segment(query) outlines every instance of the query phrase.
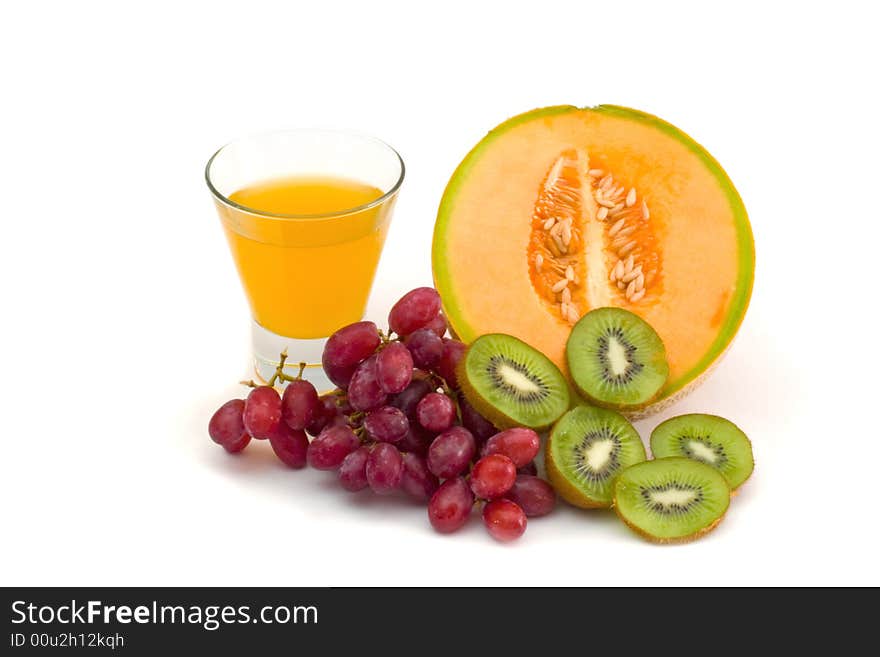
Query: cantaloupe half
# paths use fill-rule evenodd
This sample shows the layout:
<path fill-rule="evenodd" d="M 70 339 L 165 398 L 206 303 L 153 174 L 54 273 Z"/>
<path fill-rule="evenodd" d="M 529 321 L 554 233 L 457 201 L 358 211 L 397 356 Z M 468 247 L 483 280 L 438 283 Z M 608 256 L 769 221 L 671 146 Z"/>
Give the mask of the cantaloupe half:
<path fill-rule="evenodd" d="M 463 160 L 448 183 L 439 208 L 433 240 L 433 273 L 451 329 L 466 343 L 485 333 L 509 333 L 538 348 L 566 372 L 565 347 L 573 323 L 590 309 L 603 306 L 623 307 L 637 313 L 653 326 L 665 343 L 670 369 L 669 381 L 656 399 L 638 415 L 651 414 L 694 388 L 728 348 L 744 317 L 753 285 L 754 249 L 751 227 L 741 198 L 718 162 L 689 136 L 655 116 L 623 107 L 603 105 L 594 108 L 548 107 L 516 116 L 491 131 Z"/>

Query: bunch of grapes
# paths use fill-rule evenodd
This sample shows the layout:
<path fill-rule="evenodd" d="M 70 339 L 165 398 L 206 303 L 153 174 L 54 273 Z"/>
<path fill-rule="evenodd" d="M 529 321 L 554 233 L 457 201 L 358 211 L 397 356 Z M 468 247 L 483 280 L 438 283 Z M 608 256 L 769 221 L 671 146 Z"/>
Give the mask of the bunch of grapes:
<path fill-rule="evenodd" d="M 290 467 L 335 471 L 342 487 L 352 492 L 368 488 L 380 495 L 401 491 L 427 505 L 429 521 L 442 534 L 457 530 L 467 522 L 475 505 L 483 503 L 482 518 L 491 536 L 503 542 L 518 538 L 525 530 L 528 517 L 547 515 L 555 505 L 555 493 L 548 483 L 538 477 L 534 460 L 540 448 L 539 435 L 527 427 L 500 431 L 469 404 L 457 387 L 456 368 L 466 349 L 462 342 L 448 337 L 439 294 L 426 286 L 407 293 L 390 310 L 388 335 L 368 320 L 341 327 L 327 340 L 321 361 L 326 375 L 339 388 L 320 397 L 312 384 L 298 377 L 283 375 L 285 354 L 270 384 L 253 388 L 246 400 L 230 400 L 215 413 L 209 424 L 210 437 L 231 453 L 243 450 L 251 439 L 268 439 L 277 456 Z M 274 389 L 275 378 L 289 381 L 282 396 Z"/>

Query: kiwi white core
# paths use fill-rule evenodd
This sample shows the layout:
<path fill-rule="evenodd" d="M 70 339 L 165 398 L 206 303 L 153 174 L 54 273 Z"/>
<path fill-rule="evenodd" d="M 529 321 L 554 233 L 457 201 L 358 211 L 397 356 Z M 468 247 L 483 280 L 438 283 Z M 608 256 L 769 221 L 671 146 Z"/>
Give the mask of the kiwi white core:
<path fill-rule="evenodd" d="M 611 372 L 616 378 L 625 374 L 629 368 L 630 362 L 627 357 L 626 353 L 626 349 L 622 343 L 613 335 L 608 335 L 607 357 Z"/>
<path fill-rule="evenodd" d="M 687 506 L 696 498 L 697 494 L 695 491 L 687 489 L 670 488 L 665 490 L 652 490 L 648 492 L 652 502 L 666 508 Z"/>
<path fill-rule="evenodd" d="M 541 388 L 530 379 L 526 375 L 507 364 L 501 364 L 498 369 L 498 376 L 507 384 L 525 393 L 541 393 Z"/>
<path fill-rule="evenodd" d="M 583 455 L 587 464 L 592 471 L 597 472 L 602 471 L 609 463 L 615 447 L 615 442 L 609 439 L 607 440 L 599 440 L 595 441 L 585 449 Z"/>
<path fill-rule="evenodd" d="M 711 449 L 701 441 L 692 440 L 688 442 L 688 448 L 695 458 L 703 461 L 709 464 L 716 464 L 718 460 L 718 455 L 715 451 Z"/>

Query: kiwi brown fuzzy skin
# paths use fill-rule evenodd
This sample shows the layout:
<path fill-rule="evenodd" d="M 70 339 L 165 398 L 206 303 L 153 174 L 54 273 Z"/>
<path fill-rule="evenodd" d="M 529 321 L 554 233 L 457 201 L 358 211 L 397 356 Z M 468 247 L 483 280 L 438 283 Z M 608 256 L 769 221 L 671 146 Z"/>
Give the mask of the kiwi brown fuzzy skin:
<path fill-rule="evenodd" d="M 595 500 L 587 496 L 569 482 L 556 465 L 553 459 L 551 449 L 551 442 L 552 438 L 548 436 L 545 447 L 545 468 L 548 480 L 559 496 L 568 503 L 576 507 L 584 509 L 594 509 L 609 508 L 612 504 Z"/>
<path fill-rule="evenodd" d="M 663 538 L 657 537 L 648 533 L 631 523 L 618 512 L 617 515 L 625 525 L 635 533 L 644 539 L 652 543 L 660 545 L 668 545 L 689 543 L 699 539 L 716 528 L 726 515 L 726 511 L 722 515 L 711 524 L 693 534 L 687 536 L 671 538 Z M 616 506 L 612 502 L 612 507 L 617 512 Z"/>

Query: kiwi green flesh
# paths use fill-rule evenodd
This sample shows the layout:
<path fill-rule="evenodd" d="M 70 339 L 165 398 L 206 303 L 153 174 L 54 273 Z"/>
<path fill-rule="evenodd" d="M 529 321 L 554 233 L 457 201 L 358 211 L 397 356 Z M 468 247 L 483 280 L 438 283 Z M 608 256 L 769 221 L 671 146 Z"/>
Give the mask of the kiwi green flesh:
<path fill-rule="evenodd" d="M 570 402 L 569 389 L 565 377 L 552 361 L 525 342 L 505 334 L 487 334 L 476 339 L 469 347 L 459 367 L 461 386 L 467 399 L 490 420 L 496 420 L 496 424 L 508 425 L 513 424 L 537 429 L 549 426 L 568 409 Z"/>
<path fill-rule="evenodd" d="M 598 505 L 609 506 L 612 499 L 612 484 L 619 473 L 629 466 L 646 459 L 646 451 L 639 435 L 632 425 L 620 414 L 612 410 L 588 406 L 579 406 L 566 413 L 553 428 L 550 441 L 551 457 L 555 466 L 568 483 L 585 497 Z"/>
<path fill-rule="evenodd" d="M 751 443 L 743 431 L 729 420 L 718 416 L 705 414 L 687 414 L 668 419 L 655 428 L 650 437 L 651 450 L 655 458 L 678 456 L 686 457 L 713 467 L 725 477 L 732 489 L 736 489 L 749 478 L 754 468 L 754 463 Z"/>
<path fill-rule="evenodd" d="M 730 490 L 726 480 L 716 469 L 699 462 L 681 457 L 668 457 L 643 462 L 626 469 L 617 478 L 614 485 L 614 508 L 626 524 L 647 537 L 660 541 L 686 540 L 711 529 L 722 517 L 729 506 Z"/>
<path fill-rule="evenodd" d="M 581 394 L 599 405 L 625 410 L 645 405 L 658 394 L 668 378 L 669 372 L 665 348 L 661 339 L 649 324 L 635 314 L 620 308 L 605 307 L 592 310 L 583 316 L 574 327 L 566 345 L 566 357 L 572 379 Z"/>

